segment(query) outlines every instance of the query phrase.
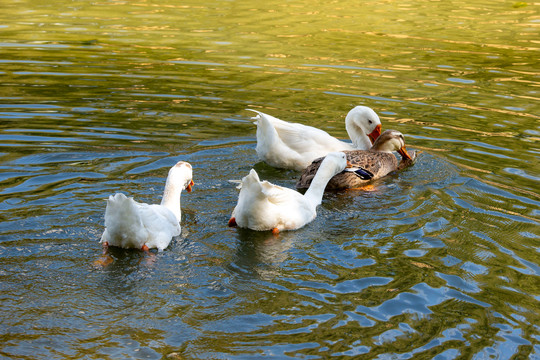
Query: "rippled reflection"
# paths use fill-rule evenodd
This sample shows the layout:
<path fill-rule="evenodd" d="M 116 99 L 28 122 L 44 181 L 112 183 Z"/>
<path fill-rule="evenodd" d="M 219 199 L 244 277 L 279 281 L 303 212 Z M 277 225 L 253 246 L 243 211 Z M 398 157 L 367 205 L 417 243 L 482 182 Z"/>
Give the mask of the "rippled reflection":
<path fill-rule="evenodd" d="M 238 0 L 223 2 L 58 2 L 46 4 L 25 0 L 3 4 L 0 65 L 0 287 L 2 335 L 0 354 L 7 358 L 194 358 L 369 358 L 375 359 L 540 358 L 539 333 L 538 253 L 540 208 L 538 160 L 538 13 L 534 4 L 521 2 L 333 2 L 257 3 Z M 282 119 L 316 126 L 345 139 L 344 116 L 354 105 L 371 106 L 380 116 L 385 129 L 394 128 L 404 133 L 408 147 L 423 150 L 415 166 L 376 182 L 372 191 L 351 191 L 326 194 L 315 221 L 300 230 L 275 235 L 226 227 L 239 192 L 229 180 L 240 180 L 253 166 L 262 178 L 293 189 L 299 173 L 274 169 L 256 160 L 255 129 L 245 108 L 257 108 Z M 98 242 L 102 231 L 106 197 L 118 190 L 149 203 L 159 198 L 168 168 L 181 159 L 194 165 L 194 191 L 182 197 L 182 232 L 163 253 L 111 249 L 109 266 L 93 266 L 103 252 Z"/>

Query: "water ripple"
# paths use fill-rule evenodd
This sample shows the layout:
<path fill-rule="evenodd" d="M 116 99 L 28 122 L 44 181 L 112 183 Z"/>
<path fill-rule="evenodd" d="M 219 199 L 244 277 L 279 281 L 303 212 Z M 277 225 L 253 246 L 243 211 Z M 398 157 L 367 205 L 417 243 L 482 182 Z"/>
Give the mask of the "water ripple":
<path fill-rule="evenodd" d="M 539 358 L 538 302 L 540 197 L 538 193 L 538 118 L 537 23 L 534 5 L 522 3 L 408 2 L 317 3 L 223 2 L 212 4 L 181 2 L 105 2 L 76 5 L 61 0 L 53 3 L 8 3 L 3 7 L 0 100 L 0 277 L 2 356 L 10 358 L 228 358 L 363 358 L 376 359 Z M 338 137 L 347 137 L 343 120 L 347 111 L 354 105 L 369 105 L 380 115 L 384 128 L 401 130 L 410 149 L 423 150 L 414 166 L 375 182 L 371 191 L 351 191 L 326 194 L 314 221 L 301 229 L 276 235 L 226 227 L 239 192 L 228 180 L 239 179 L 254 167 L 262 178 L 293 189 L 299 173 L 271 168 L 257 159 L 255 129 L 245 108 L 254 106 L 285 120 L 316 126 Z M 182 195 L 182 232 L 163 253 L 109 249 L 113 262 L 106 268 L 95 268 L 92 262 L 102 254 L 100 240 L 107 197 L 118 190 L 147 203 L 159 202 L 167 170 L 178 160 L 190 161 L 194 169 L 195 191 Z"/>

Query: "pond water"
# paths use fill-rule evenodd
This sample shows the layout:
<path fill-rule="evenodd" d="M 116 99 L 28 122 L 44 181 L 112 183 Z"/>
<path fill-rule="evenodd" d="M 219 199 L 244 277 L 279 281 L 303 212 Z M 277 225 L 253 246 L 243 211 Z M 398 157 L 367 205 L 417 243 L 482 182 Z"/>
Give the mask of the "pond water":
<path fill-rule="evenodd" d="M 473 359 L 540 359 L 540 165 L 540 76 L 539 57 L 540 13 L 538 3 L 493 0 L 451 1 L 223 1 L 59 1 L 7 0 L 0 7 L 0 299 L 0 357 L 18 359 L 254 359 L 258 358 Z M 239 193 L 229 181 L 241 179 L 254 166 L 261 178 L 292 189 L 300 173 L 272 168 L 256 159 L 255 127 L 246 108 L 254 108 L 283 119 L 318 127 L 345 139 L 344 115 L 355 105 L 368 105 L 380 115 L 384 128 L 402 131 L 409 148 L 423 151 L 414 167 L 376 182 L 374 191 L 354 191 L 326 194 L 315 221 L 300 230 L 274 235 L 226 227 Z M 106 197 L 119 191 L 149 203 L 159 202 L 168 169 L 179 160 L 193 164 L 195 189 L 182 195 L 182 232 L 163 253 L 111 249 L 112 264 L 103 268 L 92 265 L 102 252 L 100 244 Z"/>

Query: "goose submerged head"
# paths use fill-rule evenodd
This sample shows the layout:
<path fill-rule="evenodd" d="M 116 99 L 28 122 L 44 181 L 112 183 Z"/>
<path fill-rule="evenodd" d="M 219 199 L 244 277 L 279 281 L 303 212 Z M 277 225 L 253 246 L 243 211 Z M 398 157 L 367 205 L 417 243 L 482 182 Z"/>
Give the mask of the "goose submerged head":
<path fill-rule="evenodd" d="M 342 171 L 347 167 L 350 167 L 351 165 L 348 161 L 345 153 L 341 152 L 332 152 L 328 154 L 327 154 L 323 162 L 330 165 L 326 165 L 326 166 L 331 167 L 333 171 L 332 172 L 336 174 Z"/>
<path fill-rule="evenodd" d="M 390 152 L 397 151 L 401 155 L 403 159 L 411 159 L 411 157 L 406 151 L 404 138 L 402 133 L 398 131 L 394 130 L 387 130 L 381 134 L 381 135 L 375 142 L 372 147 L 372 150 L 384 152 Z"/>
<path fill-rule="evenodd" d="M 380 135 L 382 126 L 379 118 L 375 111 L 368 107 L 364 106 L 357 106 L 348 112 L 345 120 L 346 124 L 346 129 L 352 140 L 354 133 L 360 132 L 367 135 L 372 144 L 373 144 Z"/>

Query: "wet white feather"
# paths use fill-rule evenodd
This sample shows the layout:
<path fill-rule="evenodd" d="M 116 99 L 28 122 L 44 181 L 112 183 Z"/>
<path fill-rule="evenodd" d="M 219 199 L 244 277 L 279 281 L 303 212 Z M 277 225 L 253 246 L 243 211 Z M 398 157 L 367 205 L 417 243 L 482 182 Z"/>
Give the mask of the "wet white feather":
<path fill-rule="evenodd" d="M 308 166 L 315 159 L 324 156 L 330 152 L 349 150 L 368 149 L 372 146 L 368 134 L 372 133 L 380 123 L 378 115 L 370 108 L 363 106 L 357 106 L 348 113 L 345 121 L 347 131 L 353 144 L 336 139 L 321 129 L 297 123 L 290 123 L 253 109 L 247 109 L 259 114 L 252 119 L 257 126 L 257 143 L 256 150 L 259 158 L 274 167 L 301 170 Z"/>
<path fill-rule="evenodd" d="M 327 155 L 320 167 L 310 187 L 304 195 L 294 190 L 269 183 L 268 181 L 261 181 L 256 171 L 252 169 L 249 174 L 242 179 L 238 201 L 231 216 L 239 227 L 262 231 L 275 229 L 282 230 L 290 230 L 297 229 L 312 221 L 316 216 L 316 208 L 321 202 L 325 186 L 332 177 L 343 170 L 347 164 L 345 154 L 341 152 L 334 152 Z"/>

